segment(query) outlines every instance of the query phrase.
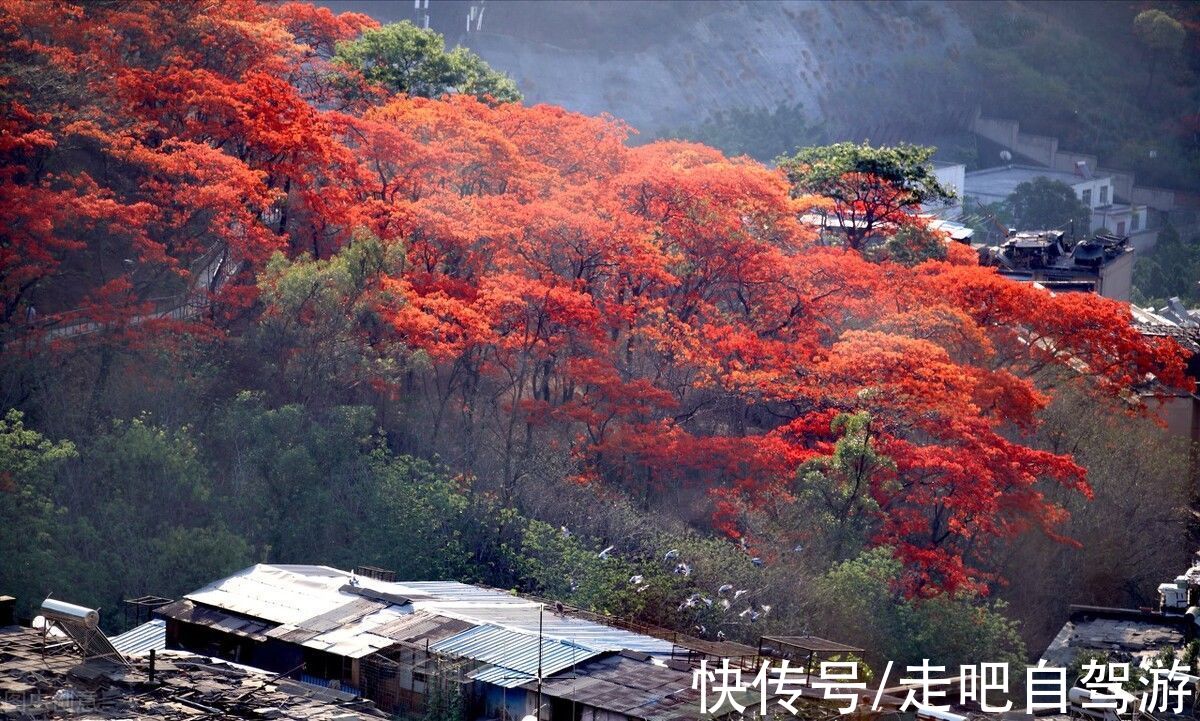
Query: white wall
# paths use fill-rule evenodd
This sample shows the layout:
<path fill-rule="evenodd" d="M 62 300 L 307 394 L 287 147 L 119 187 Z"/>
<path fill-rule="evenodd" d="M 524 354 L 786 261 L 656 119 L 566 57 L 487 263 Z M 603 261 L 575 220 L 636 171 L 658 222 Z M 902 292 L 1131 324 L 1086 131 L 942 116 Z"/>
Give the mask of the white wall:
<path fill-rule="evenodd" d="M 1091 195 L 1089 205 L 1093 209 L 1113 202 L 1112 195 L 1111 179 L 1105 178 L 1081 179 L 1077 182 L 1072 183 L 1072 187 L 1075 191 L 1077 197 L 1082 201 L 1084 198 L 1084 191 L 1091 190 Z M 1103 203 L 1100 200 L 1100 189 L 1107 186 L 1108 190 L 1107 202 Z"/>
<path fill-rule="evenodd" d="M 933 169 L 934 174 L 939 183 L 948 188 L 953 190 L 956 196 L 954 200 L 944 203 L 935 203 L 922 205 L 922 211 L 933 214 L 944 219 L 955 219 L 960 216 L 965 190 L 965 165 L 961 164 L 952 165 L 935 165 Z"/>
<path fill-rule="evenodd" d="M 953 189 L 960 201 L 964 195 L 965 183 L 965 164 L 953 164 L 955 165 L 934 166 L 934 175 L 940 183 Z"/>
<path fill-rule="evenodd" d="M 1113 189 L 1111 179 L 1107 177 L 1101 178 L 1081 179 L 1071 185 L 1077 197 L 1093 209 L 1090 231 L 1095 231 L 1105 227 L 1104 213 L 1096 213 L 1095 209 L 1103 206 L 1110 205 L 1114 202 L 1113 197 Z M 1101 188 L 1107 188 L 1105 201 L 1101 202 Z M 1090 197 L 1085 201 L 1084 197 L 1085 191 L 1090 191 Z"/>

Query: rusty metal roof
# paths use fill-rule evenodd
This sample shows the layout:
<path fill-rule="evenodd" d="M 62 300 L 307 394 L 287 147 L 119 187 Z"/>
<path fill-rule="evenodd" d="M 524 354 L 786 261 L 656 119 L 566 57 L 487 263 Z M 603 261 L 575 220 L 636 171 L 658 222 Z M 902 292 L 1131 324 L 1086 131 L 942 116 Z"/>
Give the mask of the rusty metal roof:
<path fill-rule="evenodd" d="M 671 719 L 696 718 L 699 705 L 699 693 L 692 689 L 692 673 L 662 666 L 646 661 L 637 660 L 626 654 L 614 654 L 589 660 L 542 681 L 542 692 L 546 695 L 613 712 L 635 719 Z M 536 683 L 524 684 L 525 689 L 536 690 Z"/>
<path fill-rule="evenodd" d="M 459 633 L 473 627 L 469 622 L 418 611 L 378 627 L 374 632 L 399 642 L 427 641 L 432 643 Z"/>
<path fill-rule="evenodd" d="M 264 641 L 267 637 L 266 632 L 272 628 L 275 624 L 218 609 L 200 605 L 185 599 L 154 609 L 156 615 L 182 622 L 205 626 L 230 634 L 246 637 L 258 641 Z"/>
<path fill-rule="evenodd" d="M 862 649 L 842 644 L 815 636 L 807 635 L 803 636 L 763 636 L 761 642 L 764 649 L 770 644 L 811 653 L 862 653 Z"/>

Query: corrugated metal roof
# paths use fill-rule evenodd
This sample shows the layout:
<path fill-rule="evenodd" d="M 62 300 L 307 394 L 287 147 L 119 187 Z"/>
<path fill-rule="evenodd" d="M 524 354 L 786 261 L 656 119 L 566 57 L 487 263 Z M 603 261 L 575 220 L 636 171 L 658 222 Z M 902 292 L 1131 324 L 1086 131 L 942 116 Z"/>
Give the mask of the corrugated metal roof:
<path fill-rule="evenodd" d="M 410 642 L 427 640 L 432 643 L 459 633 L 474 626 L 470 623 L 457 619 L 453 619 L 423 612 L 418 611 L 376 628 L 375 632 L 399 642 Z"/>
<path fill-rule="evenodd" d="M 436 653 L 466 658 L 489 664 L 471 674 L 470 678 L 506 688 L 515 687 L 536 679 L 540 668 L 543 677 L 556 673 L 596 656 L 602 652 L 576 644 L 547 638 L 539 640 L 538 636 L 489 625 L 484 625 L 473 628 L 431 645 L 430 650 Z"/>
<path fill-rule="evenodd" d="M 301 645 L 349 658 L 360 658 L 385 648 L 396 645 L 397 641 L 377 633 L 378 629 L 410 614 L 412 610 L 406 607 L 388 606 L 305 641 Z"/>
<path fill-rule="evenodd" d="M 340 628 L 359 619 L 388 607 L 387 603 L 361 598 L 357 598 L 332 610 L 305 620 L 295 625 L 300 628 L 321 633 Z"/>
<path fill-rule="evenodd" d="M 669 641 L 569 615 L 556 613 L 551 609 L 542 610 L 539 603 L 512 597 L 513 603 L 496 604 L 464 605 L 458 602 L 443 602 L 439 600 L 413 603 L 415 607 L 429 612 L 482 624 L 489 624 L 537 635 L 540 617 L 543 637 L 574 643 L 599 651 L 634 650 L 662 658 L 671 658 L 674 645 Z"/>
<path fill-rule="evenodd" d="M 109 640 L 116 650 L 125 655 L 136 655 L 149 652 L 151 650 L 162 650 L 166 648 L 166 622 L 160 619 L 153 619 Z"/>
<path fill-rule="evenodd" d="M 692 688 L 692 675 L 690 671 L 677 670 L 632 658 L 624 654 L 616 654 L 589 660 L 579 665 L 574 673 L 568 672 L 543 680 L 542 695 L 566 700 L 616 713 L 624 718 L 651 721 L 698 721 L 716 718 L 715 714 L 699 714 L 700 693 Z M 733 691 L 730 695 L 742 706 L 752 708 L 758 703 L 757 690 Z M 722 719 L 735 717 L 733 708 L 727 705 L 719 714 Z M 534 691 L 537 686 L 531 683 L 523 687 Z"/>
<path fill-rule="evenodd" d="M 404 609 L 386 620 L 391 622 L 412 611 L 436 615 L 474 626 L 490 625 L 537 636 L 540 614 L 544 637 L 599 651 L 634 650 L 662 658 L 670 658 L 675 645 L 668 641 L 575 616 L 541 611 L 543 604 L 496 589 L 446 581 L 383 582 L 325 566 L 258 564 L 185 596 L 194 602 L 271 622 L 259 634 L 278 624 L 271 637 L 354 657 L 380 647 L 383 638 L 395 640 L 375 615 L 386 610 Z M 356 633 L 372 634 L 356 647 L 350 637 Z"/>

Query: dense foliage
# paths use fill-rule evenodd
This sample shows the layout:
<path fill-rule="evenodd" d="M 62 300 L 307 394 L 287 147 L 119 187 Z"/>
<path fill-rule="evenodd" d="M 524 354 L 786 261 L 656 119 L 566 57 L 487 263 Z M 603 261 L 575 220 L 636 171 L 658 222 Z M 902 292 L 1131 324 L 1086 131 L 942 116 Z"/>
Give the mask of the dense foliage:
<path fill-rule="evenodd" d="M 404 21 L 377 28 L 366 29 L 359 38 L 338 42 L 333 62 L 361 73 L 366 80 L 390 93 L 405 93 L 413 96 L 436 97 L 453 92 L 467 93 L 477 97 L 509 102 L 522 99 L 512 79 L 493 70 L 478 56 L 460 47 L 447 52 L 442 36 L 431 30 L 418 28 L 409 22 Z"/>
<path fill-rule="evenodd" d="M 1189 308 L 1200 306 L 1200 235 L 1195 235 L 1185 240 L 1174 227 L 1168 225 L 1159 232 L 1155 246 L 1151 251 L 1138 257 L 1134 270 L 1134 302 L 1161 308 L 1169 298 L 1178 297 Z"/>
<path fill-rule="evenodd" d="M 1033 441 L 1041 412 L 1059 388 L 1072 386 L 1104 405 L 1152 371 L 1163 383 L 1185 385 L 1181 352 L 1171 340 L 1148 341 L 1130 327 L 1127 307 L 1092 295 L 1054 295 L 1000 278 L 958 245 L 930 250 L 930 234 L 904 210 L 935 190 L 921 149 L 854 147 L 853 156 L 883 159 L 805 181 L 806 161 L 785 173 L 699 145 L 665 141 L 631 149 L 621 122 L 460 93 L 437 99 L 389 93 L 346 53 L 373 22 L 301 4 L 0 3 L 2 209 L 3 405 L 24 410 L 1 430 L 42 435 L 11 442 L 25 469 L 16 486 L 36 532 L 55 537 L 56 565 L 104 600 L 150 587 L 173 593 L 251 559 L 387 565 L 407 575 L 484 579 L 716 634 L 708 613 L 766 611 L 687 605 L 700 580 L 788 588 L 861 556 L 874 591 L 908 599 L 897 628 L 928 628 L 919 600 L 933 596 L 987 627 L 981 634 L 1008 648 L 1011 634 L 994 609 L 972 605 L 997 579 L 996 552 L 1031 529 L 1058 538 L 1069 503 L 1092 492 L 1069 449 L 1046 450 Z M 857 213 L 878 200 L 891 242 L 864 255 L 861 243 L 821 244 L 799 217 L 815 208 Z M 638 536 L 604 512 L 627 504 L 667 528 Z M 3 581 L 44 592 L 49 571 L 23 571 Z M 694 577 L 661 562 L 673 543 L 696 565 Z M 566 508 L 590 528 L 585 539 L 555 527 Z M 680 520 L 739 542 L 688 535 Z M 624 559 L 607 565 L 594 551 L 613 544 Z M 7 566 L 48 569 L 45 557 Z M 847 154 L 838 146 L 796 158 Z M 848 182 L 866 195 L 834 193 Z M 827 548 L 808 560 L 797 548 Z"/>
<path fill-rule="evenodd" d="M 696 124 L 680 127 L 664 133 L 665 137 L 689 140 L 717 148 L 731 156 L 748 156 L 765 163 L 792 152 L 799 146 L 815 146 L 825 140 L 821 130 L 811 122 L 802 106 L 782 104 L 771 109 L 745 108 L 718 112 Z"/>

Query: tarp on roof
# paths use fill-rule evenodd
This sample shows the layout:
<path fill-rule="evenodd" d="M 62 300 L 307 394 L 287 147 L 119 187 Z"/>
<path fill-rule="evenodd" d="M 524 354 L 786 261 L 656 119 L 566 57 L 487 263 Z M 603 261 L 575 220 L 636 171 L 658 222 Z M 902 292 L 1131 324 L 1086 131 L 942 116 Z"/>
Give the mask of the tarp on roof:
<path fill-rule="evenodd" d="M 603 653 L 577 644 L 546 638 L 540 639 L 535 635 L 489 625 L 473 628 L 431 645 L 430 650 L 436 653 L 470 659 L 489 664 L 469 675 L 473 679 L 505 688 L 516 687 L 538 678 L 539 669 L 543 677 L 559 672 Z"/>

